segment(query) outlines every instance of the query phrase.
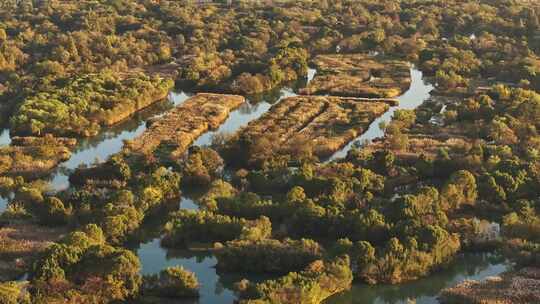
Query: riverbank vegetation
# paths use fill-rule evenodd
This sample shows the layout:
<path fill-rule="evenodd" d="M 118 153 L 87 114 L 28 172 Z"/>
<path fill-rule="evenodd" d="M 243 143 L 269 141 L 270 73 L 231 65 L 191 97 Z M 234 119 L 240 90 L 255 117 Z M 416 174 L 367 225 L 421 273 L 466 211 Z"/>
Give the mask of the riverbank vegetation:
<path fill-rule="evenodd" d="M 66 138 L 57 138 L 50 135 L 43 137 L 16 137 L 12 138 L 11 146 L 0 146 L 0 175 L 13 177 L 20 176 L 31 179 L 42 177 L 48 175 L 60 162 L 68 160 L 71 155 L 71 150 L 76 144 L 77 140 Z"/>
<path fill-rule="evenodd" d="M 223 242 L 238 239 L 258 240 L 267 238 L 271 235 L 272 229 L 270 220 L 264 217 L 251 221 L 240 218 L 236 218 L 204 211 L 183 210 L 171 215 L 171 219 L 165 226 L 165 235 L 161 243 L 169 247 L 178 247 L 189 244 L 189 242 Z"/>
<path fill-rule="evenodd" d="M 317 71 L 317 73 L 313 79 L 307 86 L 300 91 L 302 94 L 313 95 L 327 95 L 353 97 L 380 98 L 393 98 L 398 96 L 405 92 L 409 87 L 411 82 L 410 69 L 409 65 L 405 62 L 394 60 L 387 60 L 363 54 L 348 54 L 346 55 L 320 55 L 314 58 L 313 64 Z"/>
<path fill-rule="evenodd" d="M 155 102 L 166 98 L 173 85 L 171 79 L 153 78 L 140 74 L 122 76 L 117 73 L 104 73 L 83 75 L 73 79 L 57 80 L 58 85 L 53 84 L 45 91 L 24 99 L 10 120 L 12 133 L 24 135 L 35 135 L 52 134 L 56 136 L 66 136 L 71 137 L 96 135 L 102 126 L 110 126 L 124 119 Z"/>
<path fill-rule="evenodd" d="M 134 140 L 126 144 L 125 148 L 131 154 L 142 154 L 151 155 L 157 147 L 161 149 L 156 155 L 169 151 L 169 158 L 178 159 L 183 156 L 187 149 L 197 138 L 210 129 L 215 129 L 226 120 L 230 112 L 245 102 L 245 97 L 234 95 L 211 94 L 205 93 L 203 94 L 198 94 L 154 121 L 150 121 L 149 126 L 146 132 Z"/>
<path fill-rule="evenodd" d="M 227 271 L 251 273 L 276 273 L 280 274 L 292 271 L 298 271 L 302 269 L 312 262 L 322 257 L 323 253 L 323 247 L 315 241 L 307 239 L 295 240 L 287 239 L 282 241 L 273 239 L 256 239 L 254 240 L 239 240 L 226 243 L 224 247 L 217 250 L 218 268 Z"/>
<path fill-rule="evenodd" d="M 53 302 L 88 301 L 103 301 L 108 302 L 112 301 L 125 300 L 132 297 L 138 293 L 141 284 L 140 263 L 137 257 L 130 250 L 113 247 L 105 243 L 105 237 L 102 230 L 95 225 L 89 225 L 80 230 L 67 235 L 62 241 L 47 248 L 41 259 L 36 263 L 30 280 L 33 284 L 33 293 L 38 296 L 39 301 Z"/>
<path fill-rule="evenodd" d="M 0 278 L 3 282 L 17 279 L 22 275 L 30 271 L 34 262 L 44 250 L 62 237 L 67 232 L 67 228 L 44 227 L 40 226 L 36 223 L 15 222 L 6 224 L 5 219 L 7 216 L 3 215 L 3 226 L 0 230 L 0 246 L 1 250 L 0 257 L 0 270 L 2 274 Z"/>
<path fill-rule="evenodd" d="M 263 283 L 254 284 L 247 281 L 241 281 L 236 286 L 241 298 L 239 302 L 244 304 L 267 303 L 320 303 L 330 296 L 350 288 L 353 277 L 349 267 L 349 260 L 346 256 L 329 261 L 316 260 L 310 264 L 303 270 L 299 272 L 292 272 L 287 275 L 276 280 L 270 280 Z"/>
<path fill-rule="evenodd" d="M 282 276 L 254 284 L 243 280 L 236 285 L 240 303 L 320 303 L 333 294 L 349 290 L 352 281 L 371 284 L 395 284 L 422 278 L 448 265 L 460 252 L 497 249 L 517 265 L 515 272 L 483 283 L 467 283 L 442 295 L 474 303 L 476 295 L 519 301 L 529 286 L 537 287 L 537 274 L 521 273 L 520 267 L 538 267 L 540 236 L 540 96 L 540 6 L 534 1 L 457 0 L 424 2 L 372 1 L 347 1 L 204 3 L 181 1 L 4 1 L 0 6 L 0 123 L 25 138 L 14 138 L 10 147 L 0 147 L 0 192 L 7 194 L 7 206 L 0 218 L 0 271 L 9 274 L 2 281 L 13 280 L 20 274 L 27 274 L 26 283 L 0 283 L 0 302 L 65 303 L 151 302 L 160 297 L 196 297 L 206 283 L 186 269 L 174 267 L 143 279 L 139 258 L 129 249 L 155 235 L 144 230 L 150 225 L 170 249 L 183 249 L 200 242 L 217 260 L 217 271 L 249 277 L 253 273 Z M 33 180 L 67 158 L 73 145 L 60 137 L 89 137 L 167 95 L 175 81 L 177 86 L 199 94 L 167 113 L 147 122 L 147 130 L 105 161 L 68 172 L 71 186 L 65 191 L 50 191 L 45 180 Z M 246 97 L 214 93 L 253 94 L 274 90 L 306 77 L 310 62 L 317 70 L 316 77 L 299 93 L 343 95 L 338 97 L 308 95 L 283 99 L 268 112 L 231 136 L 215 136 L 211 147 L 191 147 L 194 141 L 209 130 L 218 128 Z M 415 109 L 392 111 L 392 119 L 379 126 L 382 137 L 352 146 L 346 157 L 323 161 L 367 130 L 375 119 L 397 104 L 393 100 L 349 98 L 350 96 L 397 97 L 411 85 L 410 66 L 417 68 L 435 89 L 428 100 Z M 199 193 L 198 211 L 178 211 L 180 195 L 189 191 Z M 414 91 L 400 99 L 408 109 Z"/>
<path fill-rule="evenodd" d="M 365 131 L 370 123 L 389 109 L 389 105 L 383 101 L 377 101 L 331 97 L 313 96 L 299 96 L 285 99 L 273 107 L 259 119 L 254 121 L 234 135 L 221 149 L 229 163 L 238 166 L 247 166 L 259 168 L 275 163 L 300 162 L 306 160 L 327 158 Z"/>
<path fill-rule="evenodd" d="M 186 270 L 180 266 L 175 267 L 170 267 L 163 270 L 158 275 L 146 276 L 143 279 L 143 297 L 152 296 L 160 298 L 187 298 L 191 297 L 195 298 L 199 296 L 199 283 L 194 273 Z"/>

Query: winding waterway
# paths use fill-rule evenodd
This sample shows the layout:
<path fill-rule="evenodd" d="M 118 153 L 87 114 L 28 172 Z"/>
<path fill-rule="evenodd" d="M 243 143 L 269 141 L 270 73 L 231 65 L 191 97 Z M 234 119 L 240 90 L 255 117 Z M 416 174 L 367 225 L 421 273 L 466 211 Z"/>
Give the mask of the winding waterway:
<path fill-rule="evenodd" d="M 408 284 L 393 286 L 368 286 L 355 284 L 351 291 L 332 298 L 329 303 L 343 304 L 350 303 L 402 303 L 391 298 L 386 300 L 389 296 L 388 292 L 394 290 L 394 299 L 418 298 L 420 303 L 434 303 L 435 296 L 441 289 L 468 278 L 484 278 L 485 276 L 497 274 L 505 270 L 507 265 L 502 262 L 485 263 L 481 264 L 477 262 L 469 263 L 473 259 L 478 259 L 477 255 L 466 255 L 455 262 L 449 270 L 438 273 L 431 277 Z M 233 303 L 235 297 L 231 288 L 234 281 L 227 276 L 217 273 L 215 267 L 217 260 L 210 253 L 168 250 L 160 246 L 160 238 L 156 237 L 147 242 L 140 245 L 136 250 L 141 262 L 143 274 L 154 274 L 169 266 L 181 265 L 196 274 L 201 284 L 200 297 L 195 303 L 203 304 L 220 304 Z M 421 71 L 411 68 L 412 81 L 410 89 L 399 98 L 400 104 L 391 109 L 372 123 L 367 132 L 354 141 L 361 142 L 383 136 L 384 133 L 379 126 L 381 121 L 389 121 L 396 109 L 414 109 L 430 97 L 431 85 L 424 82 Z M 194 144 L 198 145 L 209 145 L 213 135 L 223 132 L 232 133 L 263 114 L 272 106 L 267 101 L 253 105 L 247 104 L 231 114 L 225 123 L 217 130 L 211 131 L 200 137 Z M 180 203 L 180 209 L 198 210 L 198 206 L 192 199 L 183 197 Z M 335 154 L 332 159 L 343 157 L 353 146 L 352 142 Z M 280 93 L 281 98 L 295 96 L 294 92 L 289 89 L 283 89 Z M 310 69 L 308 81 L 314 77 L 315 70 Z M 194 303 L 192 299 L 177 303 Z M 432 278 L 437 281 L 437 285 L 430 284 Z"/>
<path fill-rule="evenodd" d="M 411 86 L 405 93 L 397 98 L 399 104 L 390 108 L 388 111 L 374 121 L 369 127 L 367 131 L 353 141 L 352 141 L 342 149 L 334 154 L 329 160 L 333 160 L 345 157 L 349 151 L 355 146 L 361 144 L 368 143 L 377 138 L 384 136 L 384 131 L 381 127 L 381 122 L 389 122 L 392 118 L 393 115 L 396 110 L 414 110 L 430 97 L 430 92 L 435 88 L 430 84 L 425 82 L 422 72 L 415 68 L 411 68 Z"/>
<path fill-rule="evenodd" d="M 197 303 L 201 304 L 226 303 L 233 303 L 235 296 L 231 288 L 234 282 L 242 278 L 230 279 L 226 279 L 231 276 L 220 276 L 215 269 L 217 262 L 216 258 L 210 253 L 206 252 L 196 252 L 185 250 L 180 251 L 174 250 L 168 250 L 160 246 L 161 237 L 156 237 L 142 244 L 135 250 L 141 262 L 142 268 L 141 272 L 145 275 L 150 274 L 155 274 L 167 267 L 181 265 L 185 268 L 195 273 L 200 283 L 200 298 L 197 300 L 184 300 L 177 303 Z M 204 146 L 210 145 L 214 135 L 225 133 L 233 133 L 237 131 L 242 127 L 246 126 L 249 122 L 258 118 L 270 109 L 275 100 L 275 97 L 270 97 L 257 103 L 248 102 L 244 104 L 239 108 L 231 113 L 225 122 L 216 130 L 212 130 L 199 137 L 193 145 Z M 180 209 L 198 210 L 199 206 L 191 199 L 183 196 L 180 203 Z M 296 95 L 291 88 L 285 88 L 280 91 L 278 96 L 279 100 Z M 308 81 L 311 80 L 315 73 L 310 70 Z"/>
<path fill-rule="evenodd" d="M 132 139 L 143 133 L 146 128 L 146 121 L 150 118 L 156 116 L 173 107 L 180 104 L 190 97 L 182 92 L 171 92 L 167 100 L 155 104 L 137 113 L 130 118 L 112 127 L 105 130 L 96 136 L 90 138 L 80 139 L 71 155 L 70 159 L 58 165 L 51 175 L 49 187 L 52 192 L 68 189 L 69 185 L 68 177 L 71 171 L 81 165 L 90 165 L 96 162 L 103 161 L 121 150 L 125 139 Z M 0 132 L 0 146 L 11 144 L 11 139 L 8 129 L 2 129 Z M 13 196 L 10 194 L 0 194 L 0 212 L 4 211 L 9 200 Z"/>
<path fill-rule="evenodd" d="M 449 270 L 435 274 L 427 279 L 423 279 L 412 283 L 395 286 L 375 286 L 355 285 L 351 291 L 334 297 L 327 302 L 332 304 L 359 303 L 402 303 L 407 297 L 420 299 L 417 303 L 434 303 L 435 296 L 441 289 L 467 278 L 480 278 L 502 272 L 506 267 L 505 263 L 476 263 L 472 256 L 467 256 L 453 264 Z M 148 241 L 137 245 L 133 249 L 140 258 L 143 274 L 154 274 L 167 267 L 181 265 L 187 269 L 195 272 L 201 284 L 201 296 L 199 300 L 181 301 L 177 303 L 190 303 L 209 304 L 232 303 L 235 297 L 231 289 L 233 283 L 241 277 L 223 276 L 217 273 L 215 269 L 216 259 L 209 252 L 177 251 L 167 250 L 161 247 L 159 232 Z M 104 131 L 94 138 L 80 140 L 69 160 L 59 165 L 51 177 L 51 191 L 59 191 L 69 187 L 68 176 L 71 171 L 81 165 L 88 165 L 105 160 L 110 156 L 120 151 L 125 140 L 132 139 L 146 131 L 146 121 L 183 102 L 190 97 L 184 93 L 171 93 L 167 101 L 150 107 L 138 113 L 128 120 Z M 264 114 L 276 102 L 284 98 L 296 95 L 292 89 L 286 88 L 264 97 L 260 102 L 247 102 L 231 113 L 227 120 L 216 130 L 209 131 L 195 141 L 194 145 L 209 145 L 214 135 L 222 133 L 232 133 Z M 399 106 L 392 107 L 389 111 L 372 123 L 367 131 L 354 142 L 369 141 L 385 135 L 379 126 L 381 121 L 389 121 L 396 109 L 414 109 L 425 101 L 433 87 L 423 81 L 421 71 L 411 68 L 412 80 L 410 89 L 398 98 L 400 102 Z M 180 209 L 198 209 L 198 205 L 191 199 L 183 197 L 180 203 Z M 8 145 L 11 141 L 8 130 L 4 129 L 0 131 L 0 145 Z M 342 157 L 354 146 L 352 142 L 334 155 L 331 159 Z M 0 212 L 5 209 L 7 198 L 0 196 Z M 307 82 L 315 76 L 315 70 L 309 69 Z"/>

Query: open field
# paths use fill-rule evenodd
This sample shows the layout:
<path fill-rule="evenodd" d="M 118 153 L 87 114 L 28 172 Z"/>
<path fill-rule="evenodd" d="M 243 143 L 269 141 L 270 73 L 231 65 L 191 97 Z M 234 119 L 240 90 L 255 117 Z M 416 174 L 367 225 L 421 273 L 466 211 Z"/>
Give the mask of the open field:
<path fill-rule="evenodd" d="M 395 60 L 377 59 L 376 57 L 363 54 L 349 54 L 345 55 L 319 55 L 312 61 L 318 71 L 315 77 L 306 88 L 301 90 L 301 94 L 312 95 L 328 94 L 330 95 L 352 97 L 361 97 L 392 98 L 400 95 L 409 88 L 411 82 L 411 78 L 408 64 L 404 62 Z"/>
<path fill-rule="evenodd" d="M 350 98 L 313 96 L 299 96 L 285 99 L 256 121 L 251 122 L 248 126 L 237 133 L 229 144 L 235 150 L 247 152 L 246 160 L 253 165 L 275 156 L 282 155 L 311 154 L 319 158 L 328 157 L 364 132 L 372 121 L 389 109 L 389 103 Z"/>

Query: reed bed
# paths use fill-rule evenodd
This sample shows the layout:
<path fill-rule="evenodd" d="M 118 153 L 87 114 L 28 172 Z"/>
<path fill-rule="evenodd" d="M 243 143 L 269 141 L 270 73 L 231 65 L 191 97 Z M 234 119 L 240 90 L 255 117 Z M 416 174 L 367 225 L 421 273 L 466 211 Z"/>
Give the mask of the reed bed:
<path fill-rule="evenodd" d="M 406 62 L 395 60 L 383 59 L 365 54 L 353 54 L 341 55 L 320 55 L 315 58 L 313 62 L 317 69 L 317 73 L 315 77 L 301 93 L 307 95 L 321 95 L 325 94 L 339 96 L 356 97 L 392 98 L 403 94 L 408 89 L 411 83 L 410 67 Z"/>
<path fill-rule="evenodd" d="M 0 147 L 0 175 L 6 175 L 13 176 L 20 175 L 31 179 L 45 176 L 61 162 L 69 159 L 71 155 L 71 150 L 77 142 L 74 138 L 57 138 L 49 135 L 44 137 L 14 137 L 10 146 Z"/>
<path fill-rule="evenodd" d="M 163 144 L 174 146 L 173 156 L 177 157 L 181 156 L 196 139 L 208 130 L 218 128 L 227 118 L 232 110 L 236 109 L 245 102 L 245 98 L 237 95 L 232 95 L 201 93 L 191 98 L 179 106 L 173 109 L 164 115 L 153 121 L 149 122 L 149 127 L 142 135 L 126 144 L 125 148 L 128 152 L 149 155 L 159 146 Z"/>
<path fill-rule="evenodd" d="M 319 158 L 327 158 L 351 141 L 362 134 L 377 117 L 381 115 L 389 109 L 389 102 L 327 96 L 298 96 L 287 98 L 275 105 L 259 119 L 252 122 L 232 137 L 228 144 L 234 150 L 248 152 L 247 158 L 248 164 L 262 163 L 265 159 L 281 155 L 286 155 L 293 159 L 301 157 L 298 153 L 307 153 Z M 264 143 L 268 147 L 260 147 Z M 235 155 L 242 155 L 237 153 L 231 153 Z"/>

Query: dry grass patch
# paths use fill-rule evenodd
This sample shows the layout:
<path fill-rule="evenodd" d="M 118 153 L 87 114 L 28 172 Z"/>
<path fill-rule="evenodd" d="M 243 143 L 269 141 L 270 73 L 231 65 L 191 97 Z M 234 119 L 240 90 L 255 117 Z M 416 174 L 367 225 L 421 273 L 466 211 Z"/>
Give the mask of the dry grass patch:
<path fill-rule="evenodd" d="M 502 304 L 535 303 L 540 303 L 540 268 L 525 268 L 519 271 L 504 273 L 503 275 L 494 277 L 489 277 L 482 281 L 468 280 L 461 283 L 454 287 L 443 290 L 439 298 L 441 303 L 448 304 L 485 304 L 493 303 Z"/>
<path fill-rule="evenodd" d="M 30 178 L 38 178 L 46 175 L 61 162 L 69 159 L 71 155 L 70 151 L 75 145 L 77 141 L 75 139 L 57 138 L 49 136 L 43 137 L 14 137 L 10 146 L 0 147 L 0 175 L 7 175 L 12 176 L 21 175 Z"/>
<path fill-rule="evenodd" d="M 298 96 L 285 99 L 273 107 L 259 119 L 250 123 L 247 127 L 239 131 L 228 144 L 228 148 L 236 151 L 227 153 L 237 158 L 244 154 L 249 165 L 258 166 L 268 159 L 280 155 L 285 155 L 293 159 L 314 156 L 321 158 L 328 157 L 364 132 L 375 119 L 389 109 L 389 105 L 385 102 L 367 101 L 359 99 L 322 96 Z"/>
<path fill-rule="evenodd" d="M 392 98 L 400 95 L 409 88 L 411 83 L 410 66 L 405 62 L 394 60 L 382 59 L 364 54 L 348 54 L 346 55 L 320 55 L 315 58 L 313 62 L 317 69 L 317 74 L 305 89 L 301 90 L 301 94 L 312 95 L 317 95 L 326 94 L 338 96 L 355 97 Z"/>
<path fill-rule="evenodd" d="M 226 120 L 232 110 L 235 109 L 245 102 L 245 98 L 241 96 L 235 95 L 211 94 L 205 93 L 203 94 L 198 94 L 154 121 L 149 122 L 149 127 L 141 136 L 127 143 L 125 149 L 130 152 L 139 153 L 148 155 L 154 151 L 158 146 L 164 143 L 174 146 L 173 157 L 180 157 L 186 150 L 197 138 L 210 129 L 214 129 L 218 127 Z"/>

